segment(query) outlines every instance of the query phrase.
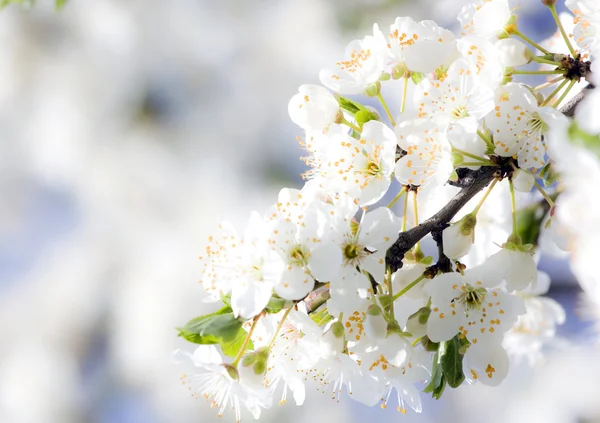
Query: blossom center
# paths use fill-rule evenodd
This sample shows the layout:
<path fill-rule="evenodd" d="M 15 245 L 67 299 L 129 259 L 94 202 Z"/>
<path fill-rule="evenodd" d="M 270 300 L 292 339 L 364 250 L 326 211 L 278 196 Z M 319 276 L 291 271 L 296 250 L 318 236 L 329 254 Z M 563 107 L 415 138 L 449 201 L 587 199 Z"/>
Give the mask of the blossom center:
<path fill-rule="evenodd" d="M 343 246 L 343 251 L 344 261 L 346 265 L 354 265 L 352 266 L 358 265 L 360 261 L 366 254 L 363 247 L 354 243 L 349 243 Z"/>
<path fill-rule="evenodd" d="M 307 265 L 308 259 L 310 252 L 302 245 L 298 244 L 291 248 L 289 255 L 290 259 L 290 264 L 292 264 L 301 267 Z"/>
<path fill-rule="evenodd" d="M 469 115 L 468 111 L 465 106 L 461 106 L 452 110 L 451 116 L 456 120 L 468 117 Z"/>
<path fill-rule="evenodd" d="M 485 298 L 487 291 L 485 288 L 475 288 L 469 284 L 465 284 L 463 288 L 463 293 L 458 297 L 454 299 L 465 306 L 466 311 L 477 309 L 479 309 Z"/>

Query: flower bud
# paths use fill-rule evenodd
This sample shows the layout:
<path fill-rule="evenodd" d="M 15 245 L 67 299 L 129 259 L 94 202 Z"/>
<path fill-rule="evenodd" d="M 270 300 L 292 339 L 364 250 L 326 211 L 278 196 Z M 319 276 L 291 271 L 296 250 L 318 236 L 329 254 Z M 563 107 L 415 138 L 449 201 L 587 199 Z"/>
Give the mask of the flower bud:
<path fill-rule="evenodd" d="M 451 155 L 452 159 L 453 166 L 456 167 L 460 166 L 464 161 L 464 156 L 460 153 L 456 151 L 452 151 Z"/>
<path fill-rule="evenodd" d="M 474 241 L 474 232 L 476 224 L 476 216 L 473 214 L 468 214 L 458 222 L 452 224 L 442 232 L 442 237 L 444 254 L 451 259 L 456 260 L 466 255 L 469 251 Z"/>
<path fill-rule="evenodd" d="M 414 338 L 418 338 L 422 337 L 426 334 L 427 330 L 427 321 L 432 310 L 428 307 L 423 307 L 409 317 L 407 322 L 406 329 Z"/>
<path fill-rule="evenodd" d="M 373 97 L 377 96 L 380 92 L 381 88 L 381 84 L 378 80 L 377 82 L 373 84 L 368 86 L 365 91 L 365 95 L 369 97 Z"/>
<path fill-rule="evenodd" d="M 293 96 L 288 105 L 288 112 L 292 121 L 305 130 L 322 130 L 339 120 L 340 111 L 340 107 L 333 94 L 323 87 L 315 85 L 303 85 L 299 87 L 299 93 Z"/>
<path fill-rule="evenodd" d="M 238 366 L 239 377 L 244 380 L 254 383 L 261 384 L 267 369 L 267 363 L 269 356 L 269 349 L 266 347 L 245 354 Z"/>
<path fill-rule="evenodd" d="M 542 4 L 543 4 L 548 7 L 551 7 L 555 5 L 556 4 L 556 0 L 541 0 Z"/>
<path fill-rule="evenodd" d="M 514 187 L 517 191 L 524 192 L 530 192 L 534 185 L 535 181 L 535 177 L 529 172 L 522 169 L 518 169 L 513 172 L 512 180 Z"/>
<path fill-rule="evenodd" d="M 374 340 L 377 339 L 384 339 L 387 335 L 387 323 L 385 319 L 379 306 L 372 304 L 368 307 L 366 316 L 365 327 L 365 331 L 368 337 Z"/>
<path fill-rule="evenodd" d="M 497 41 L 496 46 L 500 56 L 500 59 L 505 66 L 510 67 L 516 67 L 524 65 L 532 61 L 535 54 L 521 41 L 513 38 L 507 38 Z"/>

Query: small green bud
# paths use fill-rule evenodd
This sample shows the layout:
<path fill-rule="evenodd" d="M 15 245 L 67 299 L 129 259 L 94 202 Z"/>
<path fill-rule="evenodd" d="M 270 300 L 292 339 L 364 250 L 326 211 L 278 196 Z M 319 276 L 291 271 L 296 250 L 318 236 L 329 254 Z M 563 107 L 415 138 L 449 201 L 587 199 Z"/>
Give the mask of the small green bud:
<path fill-rule="evenodd" d="M 508 34 L 512 34 L 518 32 L 517 22 L 517 18 L 519 18 L 515 15 L 511 15 L 504 28 L 504 31 Z"/>
<path fill-rule="evenodd" d="M 238 379 L 239 381 L 239 374 L 236 368 L 232 366 L 227 364 L 223 364 L 227 372 L 232 379 L 237 381 Z"/>
<path fill-rule="evenodd" d="M 254 365 L 253 370 L 256 375 L 261 375 L 265 373 L 266 371 L 266 367 L 267 363 L 266 360 L 262 360 L 264 361 L 257 361 Z"/>
<path fill-rule="evenodd" d="M 475 227 L 477 222 L 476 215 L 472 213 L 470 213 L 463 217 L 459 223 L 460 225 L 460 233 L 465 236 L 469 236 L 469 235 L 473 234 Z"/>
<path fill-rule="evenodd" d="M 389 73 L 385 72 L 381 74 L 379 78 L 379 81 L 386 81 L 390 79 L 391 77 L 391 75 Z"/>
<path fill-rule="evenodd" d="M 369 305 L 369 306 L 367 310 L 367 314 L 373 316 L 378 316 L 382 314 L 382 312 L 379 306 L 374 304 Z"/>
<path fill-rule="evenodd" d="M 341 338 L 343 337 L 345 332 L 343 324 L 339 321 L 336 321 L 331 325 L 330 330 L 336 338 Z"/>
<path fill-rule="evenodd" d="M 411 74 L 411 78 L 413 82 L 416 85 L 424 79 L 424 74 L 419 72 L 412 72 Z"/>
<path fill-rule="evenodd" d="M 451 155 L 452 159 L 452 164 L 453 162 L 454 167 L 457 167 L 464 162 L 464 156 L 460 153 L 456 151 L 452 151 Z"/>
<path fill-rule="evenodd" d="M 411 76 L 410 72 L 405 65 L 401 64 L 399 64 L 392 69 L 392 78 L 395 80 L 403 78 L 406 78 Z"/>
<path fill-rule="evenodd" d="M 449 181 L 456 182 L 460 179 L 459 178 L 457 172 L 454 170 L 453 170 L 449 178 Z"/>
<path fill-rule="evenodd" d="M 380 93 L 381 87 L 381 85 L 379 81 L 375 82 L 377 83 L 371 85 L 367 87 L 364 94 L 370 97 L 374 97 L 376 96 Z"/>

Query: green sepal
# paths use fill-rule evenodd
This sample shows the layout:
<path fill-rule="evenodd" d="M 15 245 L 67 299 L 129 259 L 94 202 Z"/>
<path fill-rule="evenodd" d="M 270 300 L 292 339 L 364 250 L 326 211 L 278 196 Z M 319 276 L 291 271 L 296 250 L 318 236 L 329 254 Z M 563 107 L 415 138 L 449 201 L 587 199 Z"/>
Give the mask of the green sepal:
<path fill-rule="evenodd" d="M 419 72 L 411 72 L 411 78 L 413 82 L 415 85 L 422 81 L 424 78 L 424 74 Z"/>
<path fill-rule="evenodd" d="M 336 96 L 336 98 L 341 108 L 354 115 L 358 112 L 362 110 L 369 110 L 366 107 L 357 102 L 341 96 Z"/>
<path fill-rule="evenodd" d="M 178 335 L 190 342 L 198 344 L 219 344 L 223 345 L 231 343 L 235 344 L 240 336 L 240 332 L 245 332 L 242 328 L 242 321 L 234 317 L 231 307 L 226 306 L 215 312 L 207 315 L 197 317 L 191 320 L 184 326 L 176 329 L 180 332 Z"/>

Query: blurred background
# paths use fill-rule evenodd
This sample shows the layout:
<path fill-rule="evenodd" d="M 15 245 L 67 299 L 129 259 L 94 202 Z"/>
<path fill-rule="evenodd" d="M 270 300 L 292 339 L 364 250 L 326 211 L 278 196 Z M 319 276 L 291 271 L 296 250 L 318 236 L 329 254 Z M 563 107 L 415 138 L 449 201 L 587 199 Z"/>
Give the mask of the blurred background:
<path fill-rule="evenodd" d="M 72 0 L 58 13 L 49 0 L 40 0 L 33 9 L 10 5 L 0 15 L 0 423 L 177 423 L 218 421 L 215 410 L 190 397 L 179 381 L 180 369 L 171 360 L 171 352 L 180 346 L 174 328 L 204 311 L 198 284 L 198 257 L 207 236 L 220 217 L 243 225 L 251 209 L 265 210 L 284 186 L 301 187 L 301 153 L 295 138 L 302 133 L 287 117 L 287 102 L 301 83 L 318 83 L 318 70 L 341 57 L 345 44 L 370 32 L 374 21 L 387 26 L 400 14 L 434 21 L 456 31 L 456 16 L 466 0 L 217 0 Z M 577 289 L 564 262 L 546 265 L 555 281 L 550 294 L 568 309 L 567 321 L 559 333 L 568 347 L 552 349 L 544 366 L 519 368 L 501 388 L 465 387 L 447 391 L 439 402 L 424 398 L 423 415 L 368 408 L 345 399 L 338 404 L 316 393 L 300 409 L 289 403 L 265 413 L 264 421 L 316 422 L 411 421 L 568 422 L 599 421 L 600 410 L 591 398 L 598 393 L 599 361 L 586 344 L 591 328 L 577 316 Z M 519 12 L 522 31 L 540 40 L 556 29 L 539 1 L 521 0 Z"/>

